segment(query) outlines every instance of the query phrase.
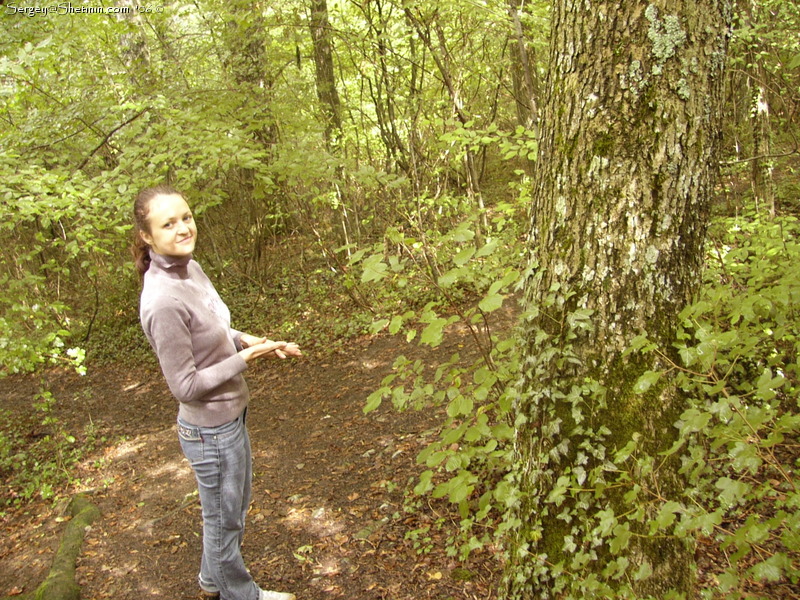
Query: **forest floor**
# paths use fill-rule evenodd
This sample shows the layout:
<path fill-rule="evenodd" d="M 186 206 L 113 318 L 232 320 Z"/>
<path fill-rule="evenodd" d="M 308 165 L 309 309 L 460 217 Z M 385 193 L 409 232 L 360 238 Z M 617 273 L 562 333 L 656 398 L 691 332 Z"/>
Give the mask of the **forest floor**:
<path fill-rule="evenodd" d="M 386 405 L 365 416 L 362 410 L 367 396 L 378 387 L 405 343 L 394 338 L 378 337 L 354 342 L 345 355 L 256 363 L 246 373 L 252 396 L 248 420 L 254 459 L 253 499 L 242 553 L 255 579 L 263 588 L 295 592 L 299 600 L 346 599 L 492 599 L 501 568 L 494 550 L 475 552 L 466 566 L 447 556 L 447 525 L 459 521 L 446 505 L 426 503 L 407 511 L 408 482 L 421 471 L 414 457 L 432 440 L 441 417 L 434 410 L 399 412 Z M 87 532 L 76 574 L 84 598 L 129 600 L 149 598 L 192 599 L 200 597 L 196 582 L 201 546 L 201 516 L 194 478 L 178 444 L 175 423 L 176 407 L 157 367 L 121 367 L 93 369 L 84 378 L 68 372 L 48 373 L 48 384 L 57 400 L 56 415 L 69 432 L 83 432 L 89 422 L 97 440 L 106 439 L 82 461 L 73 476 L 86 488 L 103 515 Z M 64 504 L 38 501 L 7 512 L 0 520 L 0 597 L 31 593 L 47 575 L 64 526 Z M 49 433 L 30 407 L 41 383 L 37 377 L 15 377 L 0 380 L 0 409 L 13 419 L 30 420 L 31 438 Z M 463 335 L 455 334 L 424 358 L 431 367 L 465 346 Z"/>
<path fill-rule="evenodd" d="M 471 343 L 465 331 L 453 330 L 436 350 L 423 350 L 395 337 L 379 336 L 352 341 L 346 353 L 256 363 L 245 373 L 252 393 L 248 422 L 254 458 L 253 499 L 242 553 L 254 577 L 263 588 L 295 592 L 299 600 L 423 600 L 493 600 L 503 567 L 496 547 L 473 552 L 465 565 L 447 555 L 448 537 L 457 530 L 459 516 L 445 501 L 421 501 L 408 491 L 423 468 L 414 459 L 434 439 L 444 417 L 438 409 L 398 412 L 387 403 L 369 415 L 362 412 L 368 395 L 378 387 L 399 354 L 422 359 L 431 371 L 457 352 L 468 356 Z M 193 475 L 179 448 L 175 424 L 176 405 L 156 364 L 150 366 L 91 369 L 84 378 L 67 371 L 48 371 L 45 382 L 56 398 L 54 417 L 85 446 L 84 457 L 72 473 L 76 481 L 74 492 L 85 490 L 103 514 L 86 535 L 76 575 L 85 600 L 198 599 L 200 593 L 196 583 L 201 545 L 201 514 Z M 65 527 L 68 498 L 60 502 L 38 500 L 0 514 L 0 598 L 31 593 L 46 577 Z M 53 432 L 31 406 L 42 384 L 40 376 L 0 378 L 0 415 L 10 418 L 31 443 Z M 704 538 L 697 545 L 698 582 L 703 589 L 716 588 L 725 563 L 718 543 Z M 798 586 L 779 582 L 751 591 L 778 600 L 797 598 Z"/>

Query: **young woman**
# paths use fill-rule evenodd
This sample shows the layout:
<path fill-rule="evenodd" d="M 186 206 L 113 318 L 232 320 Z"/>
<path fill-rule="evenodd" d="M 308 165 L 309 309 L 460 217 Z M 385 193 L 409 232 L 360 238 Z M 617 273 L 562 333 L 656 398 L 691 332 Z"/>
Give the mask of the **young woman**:
<path fill-rule="evenodd" d="M 198 580 L 203 593 L 209 598 L 225 600 L 294 600 L 294 594 L 266 591 L 259 588 L 245 567 L 240 551 L 251 490 L 252 466 L 250 443 L 245 422 L 249 391 L 242 374 L 251 360 L 269 356 L 302 356 L 297 345 L 242 333 L 231 328 L 229 311 L 200 267 L 192 258 L 197 236 L 197 229 L 188 204 L 180 193 L 167 185 L 144 189 L 136 198 L 134 212 L 136 229 L 133 253 L 143 284 L 140 303 L 140 318 L 143 329 L 158 358 L 169 388 L 179 402 L 178 431 L 181 446 L 196 475 L 203 516 L 203 550 Z"/>

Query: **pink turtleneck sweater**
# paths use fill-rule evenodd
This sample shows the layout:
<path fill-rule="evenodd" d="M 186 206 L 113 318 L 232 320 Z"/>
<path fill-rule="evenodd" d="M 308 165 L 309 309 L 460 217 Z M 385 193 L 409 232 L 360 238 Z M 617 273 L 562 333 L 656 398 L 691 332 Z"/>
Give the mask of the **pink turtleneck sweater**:
<path fill-rule="evenodd" d="M 151 264 L 144 277 L 140 303 L 140 319 L 144 332 L 157 356 L 170 390 L 179 401 L 179 417 L 186 422 L 198 426 L 213 427 L 232 421 L 242 413 L 249 400 L 249 390 L 242 374 L 248 366 L 239 354 L 241 333 L 231 328 L 229 311 L 198 263 L 189 257 L 179 258 L 163 256 L 151 251 Z"/>

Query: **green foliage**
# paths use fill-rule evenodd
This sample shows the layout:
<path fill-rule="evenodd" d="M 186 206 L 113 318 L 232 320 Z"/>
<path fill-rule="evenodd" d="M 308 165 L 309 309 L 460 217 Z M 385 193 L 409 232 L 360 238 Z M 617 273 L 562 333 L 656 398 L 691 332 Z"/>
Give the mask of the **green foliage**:
<path fill-rule="evenodd" d="M 702 567 L 714 571 L 699 583 L 699 593 L 706 598 L 770 597 L 772 585 L 796 587 L 800 550 L 795 528 L 800 516 L 797 444 L 800 437 L 800 366 L 798 350 L 800 283 L 796 265 L 800 257 L 800 246 L 796 240 L 800 225 L 795 218 L 768 219 L 756 213 L 743 217 L 718 219 L 712 232 L 705 285 L 699 298 L 682 312 L 673 348 L 660 348 L 642 335 L 631 341 L 627 360 L 643 355 L 655 358 L 665 369 L 642 371 L 632 390 L 644 400 L 658 401 L 658 389 L 668 381 L 682 390 L 688 402 L 677 424 L 680 439 L 667 451 L 657 455 L 647 453 L 642 435 L 635 431 L 627 444 L 612 450 L 607 444 L 607 431 L 585 429 L 586 407 L 604 405 L 604 391 L 589 382 L 559 400 L 573 406 L 571 420 L 554 421 L 553 429 L 532 434 L 540 443 L 578 429 L 591 440 L 577 449 L 577 467 L 558 471 L 559 457 L 569 448 L 545 443 L 534 479 L 534 543 L 539 515 L 556 514 L 565 523 L 563 548 L 536 548 L 533 556 L 526 556 L 512 575 L 523 581 L 546 580 L 549 588 L 568 597 L 635 597 L 630 582 L 649 579 L 656 567 L 629 554 L 631 544 L 678 540 L 714 548 L 715 564 Z M 679 497 L 666 497 L 653 476 L 677 458 L 687 487 Z M 534 358 L 535 364 L 579 359 L 564 347 Z M 604 567 L 600 574 L 587 575 L 583 567 L 601 560 Z M 556 393 L 545 385 L 550 368 L 541 368 L 543 394 Z M 519 423 L 518 444 L 526 437 L 525 423 Z M 579 321 L 567 314 L 573 328 Z M 570 558 L 555 562 L 556 554 Z"/>
<path fill-rule="evenodd" d="M 513 298 L 520 280 L 520 268 L 523 258 L 514 242 L 517 232 L 516 207 L 502 204 L 490 212 L 491 229 L 482 230 L 477 215 L 458 222 L 446 231 L 389 228 L 383 241 L 350 254 L 351 285 L 375 303 L 377 316 L 372 331 L 404 336 L 424 348 L 436 349 L 441 345 L 447 330 L 458 327 L 470 333 L 470 348 L 432 364 L 399 356 L 391 372 L 367 400 L 364 411 L 368 413 L 379 408 L 386 399 L 398 410 L 440 406 L 446 417 L 438 436 L 416 459 L 423 469 L 413 493 L 430 496 L 455 504 L 461 516 L 461 531 L 450 539 L 449 552 L 466 559 L 471 552 L 493 542 L 501 514 L 515 499 L 504 473 L 510 460 L 513 427 L 509 421 L 514 395 L 518 348 L 512 333 L 496 334 L 490 324 L 504 308 L 514 313 Z M 419 531 L 410 536 L 420 553 L 429 550 L 427 531 Z"/>
<path fill-rule="evenodd" d="M 56 415 L 55 407 L 57 400 L 50 391 L 43 388 L 34 400 L 33 408 L 38 420 L 34 423 L 13 419 L 10 414 L 0 412 L 2 423 L 0 430 L 0 474 L 5 488 L 0 496 L 0 510 L 7 507 L 24 504 L 36 498 L 51 500 L 62 495 L 67 488 L 76 481 L 72 473 L 72 467 L 96 446 L 97 441 L 93 425 L 87 426 L 79 442 Z"/>
<path fill-rule="evenodd" d="M 706 283 L 700 298 L 683 312 L 673 348 L 659 348 L 642 335 L 631 341 L 627 360 L 643 355 L 656 356 L 664 370 L 643 370 L 632 385 L 634 395 L 655 400 L 666 381 L 681 388 L 689 402 L 678 423 L 679 441 L 660 457 L 647 454 L 639 432 L 615 450 L 607 448 L 608 431 L 593 429 L 590 413 L 605 406 L 605 388 L 589 379 L 560 399 L 571 407 L 571 422 L 553 423 L 553 431 L 536 431 L 536 439 L 563 440 L 562 428 L 579 429 L 589 440 L 578 449 L 577 467 L 558 472 L 558 458 L 567 448 L 555 442 L 539 464 L 543 476 L 552 469 L 552 481 L 542 484 L 540 498 L 527 497 L 509 472 L 515 431 L 525 439 L 527 422 L 512 422 L 519 365 L 517 340 L 487 336 L 489 346 L 468 360 L 460 352 L 437 364 L 397 357 L 393 371 L 368 398 L 364 411 L 374 411 L 386 400 L 399 410 L 439 405 L 446 416 L 437 438 L 418 455 L 421 472 L 413 494 L 448 502 L 462 515 L 459 530 L 450 540 L 449 551 L 465 560 L 472 551 L 502 540 L 518 528 L 521 502 L 534 503 L 533 519 L 555 511 L 566 524 L 562 549 L 571 560 L 556 564 L 529 556 L 515 575 L 520 578 L 545 577 L 566 597 L 635 597 L 630 583 L 649 579 L 657 565 L 630 559 L 630 546 L 646 538 L 657 544 L 664 538 L 717 545 L 726 562 L 721 570 L 700 583 L 703 597 L 737 598 L 775 584 L 797 585 L 798 547 L 797 443 L 800 438 L 800 405 L 798 401 L 798 301 L 800 297 L 798 222 L 790 218 L 771 220 L 753 214 L 716 220 L 710 240 Z M 369 296 L 392 302 L 398 292 L 432 287 L 441 297 L 420 302 L 397 301 L 398 311 L 375 321 L 375 330 L 404 335 L 424 346 L 438 347 L 445 327 L 474 325 L 485 310 L 493 308 L 492 297 L 508 293 L 520 277 L 499 242 L 491 252 L 484 249 L 491 239 L 476 248 L 474 227 L 467 221 L 432 241 L 392 231 L 383 243 L 351 254 L 354 286 L 369 286 Z M 547 309 L 569 331 L 568 340 L 591 331 L 591 314 L 582 309 L 567 311 L 568 302 L 555 296 Z M 654 485 L 655 475 L 677 456 L 688 485 L 683 496 L 665 499 Z M 536 356 L 544 394 L 553 360 L 563 367 L 580 359 L 566 346 Z M 428 529 L 408 534 L 419 552 L 430 551 Z M 602 555 L 605 567 L 600 577 L 584 577 L 584 568 Z M 574 512 L 580 507 L 601 506 L 596 512 Z M 624 511 L 605 499 L 620 498 Z"/>
<path fill-rule="evenodd" d="M 756 213 L 745 217 L 722 219 L 717 223 L 704 297 L 682 313 L 677 346 L 682 362 L 673 365 L 679 382 L 692 400 L 678 424 L 685 447 L 682 470 L 690 483 L 686 505 L 677 510 L 676 534 L 708 536 L 724 552 L 723 572 L 718 574 L 720 591 L 725 598 L 737 598 L 780 581 L 797 587 L 800 552 L 796 530 L 800 515 L 797 445 L 800 435 L 800 319 L 796 308 L 800 299 L 800 275 L 795 268 L 800 257 L 800 224 L 795 218 L 766 219 Z M 703 594 L 713 598 L 712 589 Z"/>

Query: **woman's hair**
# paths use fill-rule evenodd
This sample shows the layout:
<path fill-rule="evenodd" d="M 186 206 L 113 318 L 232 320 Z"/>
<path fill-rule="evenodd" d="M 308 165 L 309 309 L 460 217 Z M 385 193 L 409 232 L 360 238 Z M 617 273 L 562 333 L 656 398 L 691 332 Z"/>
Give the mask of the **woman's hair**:
<path fill-rule="evenodd" d="M 151 260 L 149 252 L 150 247 L 141 236 L 141 232 L 152 234 L 148 220 L 150 203 L 153 198 L 160 195 L 183 195 L 171 186 L 164 184 L 142 189 L 135 199 L 133 212 L 134 216 L 134 237 L 131 249 L 137 270 L 142 277 L 149 268 Z"/>

